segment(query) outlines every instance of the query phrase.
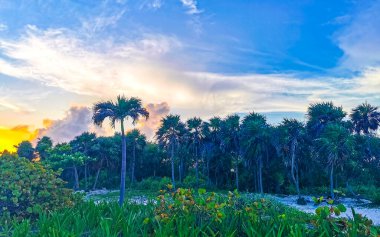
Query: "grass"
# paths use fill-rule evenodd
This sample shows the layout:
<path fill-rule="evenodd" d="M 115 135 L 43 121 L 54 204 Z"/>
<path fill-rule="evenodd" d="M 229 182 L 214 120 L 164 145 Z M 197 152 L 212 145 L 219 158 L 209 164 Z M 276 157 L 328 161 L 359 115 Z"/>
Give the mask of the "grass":
<path fill-rule="evenodd" d="M 322 209 L 318 215 L 310 215 L 285 206 L 273 200 L 264 198 L 259 195 L 241 195 L 237 192 L 224 194 L 208 193 L 202 188 L 197 191 L 186 189 L 179 189 L 175 192 L 162 190 L 160 194 L 154 199 L 151 193 L 145 193 L 141 191 L 128 190 L 127 197 L 132 199 L 142 195 L 153 201 L 148 202 L 144 205 L 127 202 L 121 207 L 111 199 L 117 198 L 117 191 L 93 197 L 98 201 L 107 200 L 96 204 L 91 200 L 79 203 L 73 207 L 65 208 L 55 211 L 41 213 L 37 219 L 26 219 L 21 221 L 2 221 L 0 232 L 0 236 L 31 236 L 67 237 L 78 236 L 84 237 L 92 236 L 177 236 L 294 236 L 377 236 L 377 231 L 366 218 L 357 217 L 353 220 L 331 218 L 330 208 Z"/>

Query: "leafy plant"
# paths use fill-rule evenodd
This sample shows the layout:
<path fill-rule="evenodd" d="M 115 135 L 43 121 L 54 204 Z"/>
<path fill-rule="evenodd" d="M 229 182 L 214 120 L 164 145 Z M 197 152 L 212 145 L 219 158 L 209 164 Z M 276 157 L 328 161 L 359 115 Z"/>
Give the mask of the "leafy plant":
<path fill-rule="evenodd" d="M 34 216 L 42 211 L 54 210 L 58 208 L 66 206 L 71 207 L 74 203 L 72 193 L 69 189 L 64 188 L 65 182 L 58 177 L 61 172 L 44 167 L 41 163 L 31 162 L 25 158 L 9 157 L 4 157 L 0 159 L 0 180 L 2 180 L 2 186 L 0 190 L 0 215 L 23 217 Z"/>

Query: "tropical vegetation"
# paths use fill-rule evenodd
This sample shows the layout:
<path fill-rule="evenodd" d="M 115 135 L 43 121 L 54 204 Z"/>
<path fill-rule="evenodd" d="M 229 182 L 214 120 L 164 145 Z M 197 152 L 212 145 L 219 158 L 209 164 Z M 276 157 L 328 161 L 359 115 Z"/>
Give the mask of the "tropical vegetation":
<path fill-rule="evenodd" d="M 364 198 L 369 199 L 374 203 L 380 203 L 380 138 L 377 133 L 380 122 L 380 113 L 377 107 L 364 102 L 348 113 L 331 102 L 314 103 L 309 106 L 304 121 L 288 118 L 276 125 L 269 123 L 264 115 L 253 111 L 245 115 L 231 114 L 224 117 L 213 117 L 205 121 L 196 116 L 183 121 L 179 115 L 171 114 L 163 117 L 153 139 L 149 139 L 133 125 L 144 119 L 149 119 L 149 114 L 139 98 L 118 96 L 116 100 L 96 103 L 93 108 L 93 123 L 101 127 L 107 118 L 113 128 L 121 128 L 112 136 L 106 137 L 86 132 L 65 143 L 54 143 L 50 137 L 40 137 L 35 146 L 27 141 L 20 142 L 14 154 L 4 151 L 0 157 L 0 179 L 6 186 L 0 192 L 0 206 L 2 210 L 3 226 L 0 231 L 11 233 L 29 232 L 31 236 L 141 236 L 265 236 L 300 236 L 305 233 L 310 236 L 376 236 L 377 231 L 370 220 L 353 213 L 353 219 L 339 218 L 339 214 L 346 211 L 345 207 L 334 205 L 317 209 L 316 215 L 310 215 L 287 208 L 268 198 L 263 194 L 296 194 L 300 204 L 305 194 L 322 196 L 333 202 L 339 202 L 339 198 L 344 195 L 359 199 Z M 119 205 L 108 203 L 94 204 L 90 202 L 79 201 L 66 190 L 116 189 L 120 188 Z M 134 204 L 125 200 L 126 184 L 129 190 L 141 190 L 160 191 L 158 199 L 150 200 L 147 205 Z M 239 192 L 258 193 L 248 199 L 249 193 L 240 196 Z M 233 193 L 226 194 L 227 190 L 237 190 Z M 206 193 L 204 187 L 214 192 Z M 66 195 L 58 195 L 62 190 Z M 19 218 L 27 218 L 20 222 Z"/>

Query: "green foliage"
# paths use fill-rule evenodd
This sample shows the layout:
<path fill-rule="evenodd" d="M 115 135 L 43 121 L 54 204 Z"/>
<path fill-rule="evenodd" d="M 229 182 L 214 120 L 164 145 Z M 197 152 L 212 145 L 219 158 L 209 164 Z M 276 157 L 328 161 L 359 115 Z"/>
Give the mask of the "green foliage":
<path fill-rule="evenodd" d="M 50 137 L 45 136 L 39 139 L 38 140 L 37 144 L 35 149 L 38 154 L 40 158 L 40 160 L 45 160 L 47 158 L 48 154 L 48 150 L 52 148 L 53 147 L 53 143 Z"/>
<path fill-rule="evenodd" d="M 17 153 L 19 157 L 25 158 L 31 161 L 32 160 L 35 158 L 34 149 L 31 143 L 32 142 L 27 141 L 23 141 L 16 146 L 17 149 Z"/>
<path fill-rule="evenodd" d="M 137 187 L 142 190 L 158 191 L 167 187 L 167 185 L 171 183 L 171 180 L 167 177 L 160 178 L 158 177 L 150 177 L 148 178 L 143 180 L 137 184 Z"/>
<path fill-rule="evenodd" d="M 378 230 L 372 225 L 371 221 L 353 212 L 354 216 L 353 220 L 334 216 L 339 212 L 342 213 L 346 211 L 344 206 L 340 205 L 333 208 L 327 207 L 318 208 L 315 215 L 309 215 L 276 203 L 275 201 L 254 196 L 241 195 L 236 191 L 227 194 L 210 193 L 203 189 L 194 190 L 190 189 L 182 189 L 172 190 L 173 185 L 167 185 L 167 189 L 162 190 L 155 200 L 151 200 L 145 204 L 139 204 L 125 203 L 121 208 L 116 202 L 95 204 L 91 202 L 82 202 L 73 207 L 67 207 L 57 211 L 41 213 L 38 219 L 32 222 L 26 219 L 20 222 L 7 223 L 0 231 L 0 235 L 11 236 L 118 236 L 251 236 L 377 236 Z"/>
<path fill-rule="evenodd" d="M 379 232 L 373 225 L 371 220 L 359 214 L 355 213 L 354 209 L 351 209 L 353 217 L 353 219 L 341 218 L 339 216 L 347 211 L 347 208 L 342 204 L 334 205 L 334 200 L 327 200 L 328 206 L 319 206 L 316 210 L 316 218 L 312 221 L 313 225 L 325 235 L 330 236 L 376 236 Z M 315 198 L 316 203 L 320 203 L 324 198 Z"/>
<path fill-rule="evenodd" d="M 0 190 L 0 210 L 3 215 L 23 217 L 35 215 L 41 211 L 53 210 L 65 206 L 73 206 L 73 197 L 71 191 L 64 188 L 65 182 L 58 177 L 59 173 L 45 167 L 41 164 L 28 161 L 24 158 L 4 157 L 0 159 L 0 179 L 2 182 L 2 186 Z"/>
<path fill-rule="evenodd" d="M 184 187 L 188 188 L 197 187 L 197 186 L 201 187 L 205 187 L 206 185 L 206 181 L 201 177 L 197 180 L 196 176 L 192 175 L 187 175 L 183 181 L 181 185 Z"/>

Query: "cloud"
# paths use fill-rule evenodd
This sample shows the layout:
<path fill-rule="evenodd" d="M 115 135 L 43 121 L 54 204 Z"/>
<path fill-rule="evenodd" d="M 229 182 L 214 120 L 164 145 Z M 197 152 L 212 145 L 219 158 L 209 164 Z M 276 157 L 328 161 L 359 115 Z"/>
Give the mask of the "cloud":
<path fill-rule="evenodd" d="M 0 96 L 0 111 L 6 110 L 18 113 L 30 113 L 35 111 L 34 109 L 30 108 L 28 108 L 28 106 L 18 103 L 16 103 L 9 99 L 8 97 L 4 96 Z"/>
<path fill-rule="evenodd" d="M 163 0 L 143 0 L 145 1 L 141 1 L 143 2 L 141 3 L 139 8 L 142 9 L 146 7 L 150 9 L 156 9 L 154 10 L 161 8 L 163 4 Z"/>
<path fill-rule="evenodd" d="M 130 95 L 139 95 L 151 101 L 166 100 L 166 98 L 158 98 L 158 92 L 165 93 L 169 96 L 172 89 L 179 91 L 184 89 L 175 82 L 171 83 L 173 88 L 164 87 L 170 77 L 171 70 L 163 67 L 160 59 L 171 52 L 172 48 L 178 47 L 179 43 L 174 37 L 150 34 L 135 41 L 130 41 L 126 43 L 107 46 L 107 44 L 102 45 L 101 50 L 89 46 L 83 41 L 77 37 L 73 36 L 73 32 L 63 29 L 50 29 L 43 32 L 34 26 L 29 26 L 26 34 L 17 41 L 0 40 L 0 49 L 3 55 L 11 60 L 0 59 L 0 73 L 13 77 L 27 80 L 38 81 L 48 86 L 54 86 L 76 94 L 109 97 L 119 93 L 126 93 Z"/>
<path fill-rule="evenodd" d="M 146 135 L 148 139 L 152 139 L 154 136 L 156 131 L 160 125 L 161 124 L 161 120 L 164 116 L 168 115 L 170 110 L 169 106 L 166 102 L 162 102 L 162 103 L 155 104 L 151 103 L 145 106 L 145 107 L 149 113 L 149 119 L 147 120 L 144 119 L 138 122 L 137 127 L 139 129 Z"/>
<path fill-rule="evenodd" d="M 202 59 L 198 58 L 189 65 L 182 55 L 193 57 L 192 48 L 174 36 L 161 34 L 145 33 L 139 37 L 131 38 L 121 43 L 107 40 L 95 44 L 90 44 L 74 32 L 67 29 L 54 29 L 42 30 L 34 26 L 28 26 L 27 31 L 23 36 L 16 40 L 0 40 L 0 52 L 4 57 L 0 61 L 0 73 L 16 78 L 41 83 L 45 85 L 59 88 L 83 96 L 100 99 L 112 99 L 119 94 L 124 94 L 128 96 L 136 96 L 153 103 L 167 102 L 171 107 L 173 112 L 181 114 L 185 119 L 195 115 L 207 118 L 216 115 L 224 115 L 235 112 L 247 112 L 254 110 L 261 112 L 285 111 L 304 112 L 309 103 L 324 100 L 333 100 L 350 107 L 364 98 L 366 85 L 366 81 L 370 81 L 369 76 L 377 75 L 377 71 L 366 71 L 355 79 L 333 78 L 305 78 L 299 75 L 290 73 L 270 74 L 249 73 L 245 74 L 226 74 L 195 70 L 195 68 L 201 68 Z M 353 99 L 351 92 L 355 89 L 361 90 Z M 375 93 L 377 86 L 375 78 L 372 86 Z"/>
<path fill-rule="evenodd" d="M 121 10 L 113 13 L 109 15 L 104 15 L 104 14 L 100 16 L 94 17 L 88 20 L 82 20 L 82 30 L 86 32 L 89 36 L 97 32 L 100 32 L 104 30 L 109 27 L 115 26 L 121 18 L 122 18 L 126 11 L 127 10 L 123 9 Z"/>
<path fill-rule="evenodd" d="M 154 34 L 146 34 L 139 38 L 138 40 L 126 43 L 118 47 L 113 50 L 115 56 L 119 56 L 123 58 L 138 60 L 145 60 L 158 57 L 166 54 L 170 53 L 171 50 L 183 47 L 182 46 L 182 43 L 175 37 L 157 34 L 153 35 Z"/>
<path fill-rule="evenodd" d="M 73 106 L 65 114 L 63 118 L 56 120 L 44 119 L 43 124 L 44 128 L 38 129 L 36 130 L 34 138 L 39 138 L 43 136 L 49 136 L 56 143 L 68 142 L 84 132 L 93 132 L 100 136 L 110 136 L 114 134 L 115 130 L 108 125 L 106 120 L 102 128 L 101 128 L 93 124 L 92 117 L 93 112 L 90 108 Z M 166 102 L 156 104 L 150 103 L 145 106 L 150 114 L 149 120 L 140 120 L 137 126 L 148 138 L 152 138 L 156 129 L 157 129 L 163 116 L 167 115 L 169 111 L 169 107 Z M 127 131 L 133 127 L 127 125 Z M 119 131 L 118 126 L 115 131 Z"/>
<path fill-rule="evenodd" d="M 341 67 L 357 70 L 362 70 L 367 67 L 380 66 L 380 45 L 379 41 L 380 37 L 380 1 L 373 1 L 370 6 L 362 4 L 367 7 L 362 7 L 359 11 L 353 14 L 350 18 L 351 22 L 335 35 L 335 40 L 340 48 L 344 51 L 344 55 L 341 61 Z"/>
<path fill-rule="evenodd" d="M 99 128 L 95 127 L 92 122 L 92 112 L 90 108 L 84 107 L 71 107 L 66 113 L 62 119 L 54 120 L 44 119 L 43 123 L 46 128 L 38 129 L 38 138 L 45 136 L 51 137 L 53 141 L 57 143 L 68 142 L 84 132 L 95 132 L 99 135 L 111 135 L 106 130 Z"/>
<path fill-rule="evenodd" d="M 8 28 L 8 26 L 2 23 L 0 23 L 0 33 L 2 31 L 6 31 Z"/>
<path fill-rule="evenodd" d="M 355 87 L 352 89 L 352 93 L 357 93 L 360 95 L 365 95 L 377 98 L 380 98 L 379 91 L 380 93 L 380 67 L 368 67 L 360 75 L 355 78 L 353 78 L 353 82 L 355 83 Z"/>
<path fill-rule="evenodd" d="M 0 87 L 0 112 L 3 111 L 8 111 L 25 114 L 26 113 L 30 113 L 35 111 L 34 109 L 29 107 L 25 104 L 16 100 L 18 98 L 14 99 L 10 96 L 12 95 L 17 95 L 22 96 L 28 94 L 30 94 L 26 91 L 23 93 L 17 93 L 21 91 L 10 90 Z"/>
<path fill-rule="evenodd" d="M 188 9 L 187 13 L 191 15 L 196 14 L 198 14 L 202 12 L 202 11 L 198 9 L 197 5 L 197 1 L 195 0 L 180 0 L 184 7 L 186 7 Z"/>

